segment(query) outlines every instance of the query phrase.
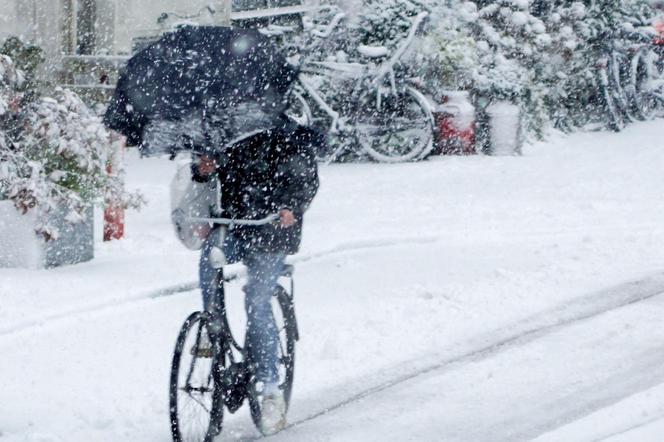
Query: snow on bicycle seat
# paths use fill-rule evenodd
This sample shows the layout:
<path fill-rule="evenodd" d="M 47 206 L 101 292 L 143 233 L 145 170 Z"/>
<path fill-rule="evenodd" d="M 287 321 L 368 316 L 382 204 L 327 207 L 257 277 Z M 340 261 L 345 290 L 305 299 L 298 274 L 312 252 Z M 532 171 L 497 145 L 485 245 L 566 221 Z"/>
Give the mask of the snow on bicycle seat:
<path fill-rule="evenodd" d="M 390 51 L 387 47 L 383 46 L 377 46 L 359 45 L 356 50 L 363 56 L 369 58 L 379 58 L 386 57 L 390 55 Z"/>
<path fill-rule="evenodd" d="M 240 278 L 246 277 L 247 273 L 247 269 L 245 265 L 241 263 L 237 262 L 238 263 L 229 263 L 223 265 L 223 278 L 225 282 L 230 282 Z M 294 273 L 295 269 L 294 265 L 288 264 L 284 264 L 283 268 L 281 272 L 280 276 L 285 277 L 292 277 Z"/>

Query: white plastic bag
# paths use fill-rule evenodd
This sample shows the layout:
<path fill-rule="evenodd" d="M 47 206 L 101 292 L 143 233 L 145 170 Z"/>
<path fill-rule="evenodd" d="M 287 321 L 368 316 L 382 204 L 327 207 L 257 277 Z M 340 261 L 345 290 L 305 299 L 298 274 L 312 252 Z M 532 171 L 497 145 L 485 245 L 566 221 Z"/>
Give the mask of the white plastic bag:
<path fill-rule="evenodd" d="M 216 181 L 212 179 L 211 183 L 199 183 L 192 181 L 191 162 L 184 162 L 179 165 L 170 187 L 171 205 L 171 218 L 177 238 L 190 250 L 200 250 L 211 228 L 209 222 L 194 221 L 189 218 L 211 218 L 211 210 L 215 203 L 216 197 Z"/>

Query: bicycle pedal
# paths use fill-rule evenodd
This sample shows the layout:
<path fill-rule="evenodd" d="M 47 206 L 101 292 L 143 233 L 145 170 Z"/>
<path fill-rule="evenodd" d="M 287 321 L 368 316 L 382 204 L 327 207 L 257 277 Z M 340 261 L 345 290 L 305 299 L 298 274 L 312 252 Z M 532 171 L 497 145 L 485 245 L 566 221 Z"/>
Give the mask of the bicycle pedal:
<path fill-rule="evenodd" d="M 234 363 L 224 370 L 223 376 L 224 394 L 223 396 L 225 405 L 231 414 L 238 410 L 241 406 L 248 393 L 248 387 L 250 375 L 245 363 L 241 362 Z"/>

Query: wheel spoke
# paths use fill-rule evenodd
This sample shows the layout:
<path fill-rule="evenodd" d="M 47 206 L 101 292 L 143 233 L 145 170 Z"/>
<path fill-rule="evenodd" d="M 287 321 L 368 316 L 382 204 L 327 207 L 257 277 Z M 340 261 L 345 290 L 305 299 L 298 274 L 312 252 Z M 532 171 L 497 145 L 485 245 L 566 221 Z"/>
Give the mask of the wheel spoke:
<path fill-rule="evenodd" d="M 432 145 L 433 137 L 433 117 L 423 99 L 414 91 L 408 89 L 398 94 L 388 97 L 383 112 L 377 112 L 373 115 L 359 116 L 356 120 L 355 127 L 360 142 L 367 152 L 375 159 L 379 161 L 400 161 L 416 159 L 428 153 Z"/>
<path fill-rule="evenodd" d="M 171 414 L 172 428 L 174 439 L 180 441 L 203 442 L 209 435 L 214 434 L 221 423 L 221 410 L 216 411 L 215 394 L 216 387 L 213 374 L 215 358 L 211 357 L 203 358 L 198 356 L 203 337 L 209 337 L 207 318 L 201 313 L 194 313 L 185 323 L 178 338 L 171 375 Z"/>
<path fill-rule="evenodd" d="M 198 399 L 192 394 L 188 391 L 187 390 L 187 395 L 195 402 L 201 406 L 207 413 L 211 413 L 211 410 L 199 399 Z M 193 390 L 190 391 L 193 391 L 198 391 L 202 393 L 201 389 L 197 389 Z M 206 392 L 211 392 L 211 390 L 207 390 Z"/>

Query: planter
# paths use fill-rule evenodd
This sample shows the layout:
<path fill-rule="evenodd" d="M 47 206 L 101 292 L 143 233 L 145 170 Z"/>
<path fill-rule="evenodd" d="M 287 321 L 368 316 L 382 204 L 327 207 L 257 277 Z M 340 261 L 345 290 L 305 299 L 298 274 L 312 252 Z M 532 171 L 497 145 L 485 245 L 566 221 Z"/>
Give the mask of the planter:
<path fill-rule="evenodd" d="M 83 222 L 72 224 L 65 221 L 66 210 L 57 210 L 49 214 L 49 223 L 59 230 L 59 236 L 57 240 L 47 242 L 42 237 L 35 234 L 35 228 L 41 222 L 36 209 L 25 215 L 20 214 L 10 201 L 0 201 L 0 267 L 43 268 L 48 268 L 88 261 L 94 257 L 94 241 L 93 210 L 91 206 L 86 212 L 86 218 Z"/>
<path fill-rule="evenodd" d="M 520 155 L 522 142 L 520 110 L 518 106 L 506 101 L 500 101 L 490 105 L 485 109 L 489 119 L 490 146 L 487 152 L 492 155 Z"/>

